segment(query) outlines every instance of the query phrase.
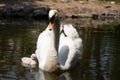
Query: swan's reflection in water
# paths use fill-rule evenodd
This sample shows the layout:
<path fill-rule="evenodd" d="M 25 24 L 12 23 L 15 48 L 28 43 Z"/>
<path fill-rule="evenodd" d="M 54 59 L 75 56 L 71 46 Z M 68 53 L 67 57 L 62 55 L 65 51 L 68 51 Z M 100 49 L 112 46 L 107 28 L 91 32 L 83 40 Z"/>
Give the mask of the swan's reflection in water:
<path fill-rule="evenodd" d="M 72 80 L 69 72 L 65 72 L 60 75 L 58 80 Z"/>
<path fill-rule="evenodd" d="M 34 76 L 35 80 L 72 80 L 70 76 L 70 73 L 69 72 L 65 72 L 58 75 L 59 74 L 47 72 L 43 71 L 40 69 L 37 71 L 36 71 L 33 69 L 31 69 L 31 72 Z"/>
<path fill-rule="evenodd" d="M 55 74 L 47 72 L 45 72 L 39 69 L 37 73 L 36 71 L 35 78 L 37 80 L 56 80 L 57 78 L 57 76 Z"/>

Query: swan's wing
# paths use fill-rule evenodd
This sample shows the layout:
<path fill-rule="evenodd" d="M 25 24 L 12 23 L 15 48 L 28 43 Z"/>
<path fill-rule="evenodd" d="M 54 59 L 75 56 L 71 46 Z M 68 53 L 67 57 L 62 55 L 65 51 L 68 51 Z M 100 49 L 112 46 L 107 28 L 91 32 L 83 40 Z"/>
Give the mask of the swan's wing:
<path fill-rule="evenodd" d="M 50 37 L 50 30 L 49 32 L 47 28 L 46 30 L 45 30 L 41 33 L 40 34 L 38 37 L 37 42 L 37 46 L 36 46 L 38 50 L 40 50 L 42 45 L 42 47 L 45 46 L 45 47 L 49 45 L 47 44 L 50 43 L 50 39 L 49 41 Z"/>
<path fill-rule="evenodd" d="M 41 33 L 40 34 L 38 37 L 37 42 L 37 48 L 40 48 L 41 45 L 45 39 L 45 38 L 47 35 L 47 31 L 46 30 Z"/>
<path fill-rule="evenodd" d="M 69 53 L 69 47 L 66 45 L 64 45 L 64 46 L 60 48 L 58 56 L 58 60 L 59 64 L 64 66 L 68 57 Z"/>
<path fill-rule="evenodd" d="M 48 52 L 49 44 L 50 43 L 50 40 L 49 40 L 50 38 L 49 38 L 49 31 L 45 30 L 39 36 L 37 41 L 36 51 L 35 51 L 35 54 L 36 54 L 38 61 L 40 61 L 40 59 L 44 59 L 44 56 L 46 56 L 47 54 L 45 54 L 46 53 Z M 43 54 L 44 53 L 44 54 Z"/>
<path fill-rule="evenodd" d="M 71 25 L 73 24 L 65 24 L 64 26 L 63 24 L 64 31 L 68 38 L 69 37 L 72 39 L 80 38 L 79 37 L 77 30 Z"/>

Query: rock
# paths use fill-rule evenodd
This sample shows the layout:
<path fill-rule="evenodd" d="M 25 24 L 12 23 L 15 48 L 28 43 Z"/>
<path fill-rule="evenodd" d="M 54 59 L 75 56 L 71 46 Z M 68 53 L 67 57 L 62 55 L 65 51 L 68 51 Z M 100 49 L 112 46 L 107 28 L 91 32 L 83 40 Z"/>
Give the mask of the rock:
<path fill-rule="evenodd" d="M 24 12 L 23 11 L 22 7 L 8 7 L 4 9 L 3 8 L 2 15 L 5 17 L 18 17 L 23 14 L 20 12 Z"/>
<path fill-rule="evenodd" d="M 74 14 L 70 17 L 73 18 L 77 18 L 80 17 L 76 14 Z"/>
<path fill-rule="evenodd" d="M 61 2 L 63 2 L 67 3 L 71 1 L 72 0 L 61 0 Z"/>
<path fill-rule="evenodd" d="M 0 18 L 47 18 L 48 17 L 48 13 L 50 9 L 51 8 L 49 8 L 45 6 L 46 7 L 42 6 L 44 7 L 29 6 L 23 6 L 25 7 L 21 6 L 13 6 L 9 7 L 6 7 L 0 11 Z"/>
<path fill-rule="evenodd" d="M 32 18 L 47 18 L 48 17 L 48 13 L 50 9 L 47 7 L 35 7 L 33 13 L 31 15 Z"/>
<path fill-rule="evenodd" d="M 93 13 L 92 16 L 93 21 L 94 20 L 98 20 L 99 18 L 99 14 L 97 13 Z"/>
<path fill-rule="evenodd" d="M 110 2 L 112 5 L 116 3 L 115 1 L 112 1 Z"/>

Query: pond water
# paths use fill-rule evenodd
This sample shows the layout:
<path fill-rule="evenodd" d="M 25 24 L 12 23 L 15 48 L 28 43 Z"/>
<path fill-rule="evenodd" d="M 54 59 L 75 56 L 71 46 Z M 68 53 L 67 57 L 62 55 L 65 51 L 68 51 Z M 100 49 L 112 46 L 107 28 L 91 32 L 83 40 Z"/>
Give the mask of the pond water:
<path fill-rule="evenodd" d="M 25 56 L 29 57 L 35 51 L 36 47 L 36 41 L 38 36 L 40 32 L 44 30 L 47 25 L 48 22 L 46 21 L 42 21 L 26 20 L 28 21 L 20 20 L 3 20 L 0 24 L 0 80 L 120 80 L 120 74 L 119 76 L 120 70 L 120 38 L 118 33 L 112 32 L 93 31 L 90 29 L 89 29 L 85 31 L 81 30 L 79 22 L 77 19 L 78 23 L 73 24 L 77 29 L 78 32 L 83 41 L 83 51 L 82 58 L 79 62 L 79 63 L 75 68 L 71 70 L 60 74 L 56 73 L 47 73 L 37 69 L 39 68 L 33 69 L 27 67 L 23 67 L 21 64 L 21 58 Z"/>

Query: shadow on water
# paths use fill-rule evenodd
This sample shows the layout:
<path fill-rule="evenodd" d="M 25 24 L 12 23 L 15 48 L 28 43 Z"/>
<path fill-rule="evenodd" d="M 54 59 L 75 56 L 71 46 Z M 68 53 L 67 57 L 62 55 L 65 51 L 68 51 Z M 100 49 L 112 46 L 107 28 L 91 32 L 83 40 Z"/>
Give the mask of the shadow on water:
<path fill-rule="evenodd" d="M 82 58 L 79 62 L 79 64 L 74 67 L 75 68 L 65 73 L 57 74 L 44 72 L 40 70 L 33 70 L 30 68 L 28 68 L 21 66 L 21 58 L 24 56 L 28 56 L 28 57 L 33 53 L 34 53 L 36 46 L 36 42 L 37 38 L 41 31 L 43 31 L 47 25 L 47 22 L 45 21 L 35 21 L 31 20 L 27 21 L 22 20 L 16 21 L 17 20 L 12 21 L 10 20 L 6 20 L 8 21 L 3 21 L 0 25 L 0 80 L 119 80 L 120 78 L 119 74 L 120 72 L 120 38 L 119 36 L 120 34 L 113 32 L 102 32 L 92 31 L 94 30 L 90 28 L 86 28 L 86 31 L 82 30 L 81 29 L 81 24 L 83 23 L 77 23 L 73 24 L 77 29 L 81 38 L 83 39 L 83 51 Z M 81 22 L 81 20 L 77 20 L 76 21 Z M 67 23 L 67 22 L 68 21 L 64 22 Z"/>

